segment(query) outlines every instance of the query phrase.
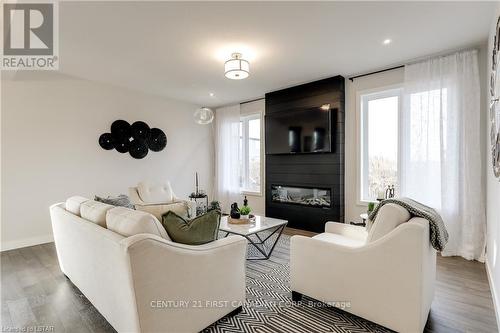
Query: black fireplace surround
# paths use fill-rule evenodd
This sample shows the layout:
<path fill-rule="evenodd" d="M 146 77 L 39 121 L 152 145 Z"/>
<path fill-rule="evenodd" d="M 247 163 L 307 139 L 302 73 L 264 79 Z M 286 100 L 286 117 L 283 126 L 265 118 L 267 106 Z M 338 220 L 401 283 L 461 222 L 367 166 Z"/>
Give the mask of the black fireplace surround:
<path fill-rule="evenodd" d="M 331 152 L 311 152 L 303 154 L 270 154 L 266 146 L 266 216 L 287 219 L 289 227 L 323 233 L 325 222 L 330 221 L 344 222 L 344 154 L 345 122 L 344 101 L 345 95 L 344 78 L 340 76 L 329 78 L 266 94 L 266 117 L 279 112 L 286 112 L 291 110 L 316 108 L 326 104 L 330 104 L 331 114 Z M 265 136 L 267 146 L 273 135 L 271 127 L 266 124 Z"/>

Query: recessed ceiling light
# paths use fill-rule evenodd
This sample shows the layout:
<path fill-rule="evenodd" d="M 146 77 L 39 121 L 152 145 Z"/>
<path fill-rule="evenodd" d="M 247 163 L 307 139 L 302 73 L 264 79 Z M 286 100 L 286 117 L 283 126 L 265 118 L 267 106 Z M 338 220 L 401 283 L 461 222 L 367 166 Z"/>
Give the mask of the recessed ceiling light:
<path fill-rule="evenodd" d="M 388 45 L 393 41 L 390 39 L 385 39 L 383 42 L 384 45 Z"/>
<path fill-rule="evenodd" d="M 216 95 L 212 92 L 210 92 L 209 95 L 210 97 L 214 97 Z"/>

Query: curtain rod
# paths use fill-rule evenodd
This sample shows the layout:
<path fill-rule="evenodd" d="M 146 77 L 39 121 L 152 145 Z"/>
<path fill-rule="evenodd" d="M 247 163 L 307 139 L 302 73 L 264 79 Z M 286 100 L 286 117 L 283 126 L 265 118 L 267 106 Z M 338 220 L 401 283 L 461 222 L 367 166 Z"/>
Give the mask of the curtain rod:
<path fill-rule="evenodd" d="M 397 66 L 385 69 L 372 72 L 367 73 L 354 76 L 349 78 L 349 79 L 352 83 L 354 79 L 358 78 L 375 74 L 380 73 L 397 69 L 402 68 L 406 65 L 399 65 L 401 66 Z"/>
<path fill-rule="evenodd" d="M 263 97 L 261 98 L 259 98 L 243 102 L 240 103 L 240 105 L 243 104 L 245 104 L 261 100 L 262 100 L 266 99 Z"/>

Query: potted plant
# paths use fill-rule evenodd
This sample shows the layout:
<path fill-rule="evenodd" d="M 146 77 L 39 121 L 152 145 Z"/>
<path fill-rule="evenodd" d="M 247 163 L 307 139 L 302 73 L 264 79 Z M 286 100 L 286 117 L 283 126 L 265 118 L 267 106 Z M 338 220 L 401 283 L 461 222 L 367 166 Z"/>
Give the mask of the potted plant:
<path fill-rule="evenodd" d="M 243 219 L 249 219 L 249 215 L 251 211 L 251 208 L 248 206 L 244 206 L 239 209 L 241 215 L 240 218 Z"/>
<path fill-rule="evenodd" d="M 368 204 L 368 209 L 367 211 L 368 215 L 374 210 L 375 204 L 376 203 L 370 202 Z"/>

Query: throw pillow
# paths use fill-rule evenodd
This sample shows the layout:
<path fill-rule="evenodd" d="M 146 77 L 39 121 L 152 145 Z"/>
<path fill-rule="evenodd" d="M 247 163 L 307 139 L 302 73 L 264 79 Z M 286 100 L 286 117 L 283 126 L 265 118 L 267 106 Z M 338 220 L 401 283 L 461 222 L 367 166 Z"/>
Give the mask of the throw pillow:
<path fill-rule="evenodd" d="M 121 194 L 116 197 L 112 197 L 108 196 L 107 198 L 100 197 L 96 195 L 94 199 L 96 201 L 116 206 L 127 207 L 125 208 L 135 209 L 128 196 L 123 194 Z"/>
<path fill-rule="evenodd" d="M 217 239 L 218 232 L 221 216 L 220 212 L 214 210 L 190 220 L 185 219 L 172 211 L 169 211 L 162 216 L 162 224 L 172 241 L 179 243 L 190 245 L 198 245 L 211 242 Z"/>

